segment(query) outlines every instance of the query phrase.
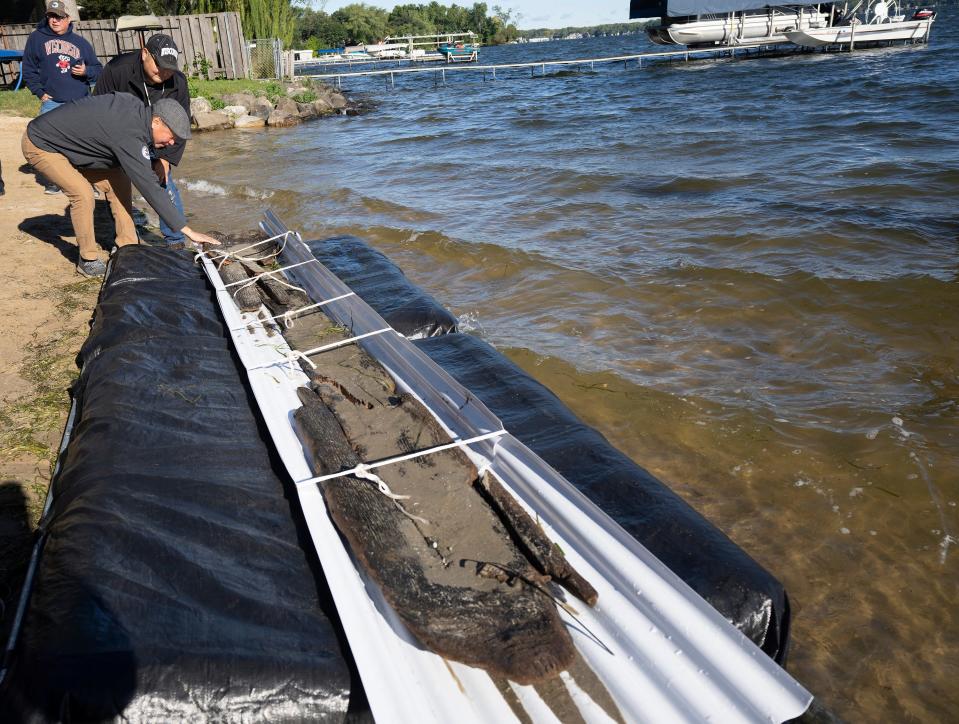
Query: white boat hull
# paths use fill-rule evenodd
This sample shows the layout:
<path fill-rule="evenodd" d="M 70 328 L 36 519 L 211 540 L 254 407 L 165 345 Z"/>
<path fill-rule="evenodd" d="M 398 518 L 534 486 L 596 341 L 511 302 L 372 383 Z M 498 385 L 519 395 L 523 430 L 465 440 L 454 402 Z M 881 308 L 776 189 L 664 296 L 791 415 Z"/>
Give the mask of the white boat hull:
<path fill-rule="evenodd" d="M 809 28 L 828 27 L 829 15 L 808 7 L 789 12 L 779 10 L 747 14 L 731 14 L 720 17 L 713 17 L 648 28 L 647 33 L 653 43 L 669 45 L 675 44 L 693 47 L 704 46 L 738 46 L 745 47 L 789 42 L 786 33 Z"/>
<path fill-rule="evenodd" d="M 900 41 L 922 42 L 927 40 L 932 22 L 931 19 L 924 20 L 870 24 L 859 24 L 826 28 L 798 30 L 785 34 L 789 41 L 797 45 L 808 47 L 820 47 L 833 45 L 868 44 L 879 44 L 887 42 Z"/>

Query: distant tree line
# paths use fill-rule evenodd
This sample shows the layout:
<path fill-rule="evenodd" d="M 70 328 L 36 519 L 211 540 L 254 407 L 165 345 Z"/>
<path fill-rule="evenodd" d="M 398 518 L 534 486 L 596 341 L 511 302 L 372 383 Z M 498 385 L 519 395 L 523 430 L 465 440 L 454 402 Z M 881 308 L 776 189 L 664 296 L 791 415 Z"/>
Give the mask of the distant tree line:
<path fill-rule="evenodd" d="M 427 4 L 398 5 L 389 11 L 363 3 L 353 3 L 331 13 L 306 7 L 295 7 L 296 24 L 293 42 L 296 47 L 316 49 L 375 43 L 388 36 L 425 35 L 473 31 L 484 44 L 500 44 L 515 39 L 519 33 L 513 21 L 513 12 L 494 5 L 490 11 L 486 3 L 474 3 L 472 7 L 446 6 L 434 1 Z"/>
<path fill-rule="evenodd" d="M 389 11 L 363 3 L 354 3 L 331 13 L 309 7 L 309 0 L 79 0 L 82 18 L 86 20 L 115 18 L 124 15 L 154 14 L 160 16 L 234 11 L 240 14 L 245 35 L 249 39 L 274 37 L 281 39 L 286 47 L 321 48 L 374 43 L 388 36 L 424 35 L 473 31 L 484 44 L 505 43 L 518 37 L 514 12 L 495 5 L 490 9 L 485 2 L 474 3 L 471 7 L 445 6 L 439 3 L 398 5 Z M 44 7 L 43 0 L 2 0 L 4 5 L 9 1 L 13 7 L 3 9 L 0 13 L 13 23 L 42 18 Z"/>
<path fill-rule="evenodd" d="M 649 21 L 633 21 L 631 22 L 613 23 L 582 27 L 566 27 L 558 29 L 540 28 L 519 30 L 519 35 L 526 38 L 535 37 L 543 37 L 562 38 L 575 34 L 580 34 L 586 37 L 595 37 L 611 35 L 620 35 L 641 32 Z"/>

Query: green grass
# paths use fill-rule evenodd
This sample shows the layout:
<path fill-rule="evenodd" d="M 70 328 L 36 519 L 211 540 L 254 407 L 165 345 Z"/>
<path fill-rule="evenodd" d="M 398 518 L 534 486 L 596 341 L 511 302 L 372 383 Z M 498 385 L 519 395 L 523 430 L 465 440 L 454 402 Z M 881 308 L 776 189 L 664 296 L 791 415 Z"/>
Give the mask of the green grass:
<path fill-rule="evenodd" d="M 75 361 L 76 353 L 86 331 L 85 326 L 72 329 L 61 329 L 55 334 L 42 340 L 36 338 L 26 346 L 26 355 L 19 368 L 19 374 L 26 384 L 23 396 L 0 407 L 0 461 L 32 457 L 49 468 L 56 459 L 59 434 L 70 400 L 68 390 L 78 373 Z M 83 280 L 49 288 L 35 295 L 51 299 L 61 315 L 67 318 L 81 309 L 91 308 L 95 302 L 99 284 L 99 280 Z"/>
<path fill-rule="evenodd" d="M 7 90 L 0 90 L 0 115 L 15 116 L 19 116 L 31 118 L 37 116 L 39 112 L 40 102 L 29 90 L 22 89 L 17 91 Z"/>
<path fill-rule="evenodd" d="M 191 97 L 203 97 L 219 101 L 224 94 L 248 92 L 258 96 L 265 96 L 275 103 L 278 97 L 286 96 L 286 85 L 275 81 L 241 79 L 237 80 L 210 80 L 190 78 L 188 82 Z M 34 117 L 39 113 L 40 101 L 25 88 L 18 91 L 0 90 L 0 115 Z M 299 95 L 303 97 L 310 97 L 315 101 L 316 94 L 308 91 Z M 305 87 L 310 87 L 310 80 L 304 78 L 301 82 Z"/>
<path fill-rule="evenodd" d="M 208 99 L 220 99 L 224 94 L 248 92 L 256 96 L 265 96 L 275 102 L 277 97 L 286 96 L 286 84 L 277 81 L 257 80 L 208 80 L 192 78 L 189 81 L 189 88 L 191 97 L 204 97 Z M 310 87 L 310 79 L 303 79 L 299 82 L 306 87 Z"/>

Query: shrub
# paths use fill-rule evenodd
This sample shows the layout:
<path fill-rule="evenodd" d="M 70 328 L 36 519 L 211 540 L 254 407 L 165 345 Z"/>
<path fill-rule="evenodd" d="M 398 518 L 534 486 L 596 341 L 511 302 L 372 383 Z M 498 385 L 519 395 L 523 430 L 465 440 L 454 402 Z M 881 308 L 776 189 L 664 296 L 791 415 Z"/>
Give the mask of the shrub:
<path fill-rule="evenodd" d="M 268 98 L 275 104 L 278 99 L 286 96 L 286 91 L 284 85 L 276 81 L 268 82 L 264 90 Z"/>

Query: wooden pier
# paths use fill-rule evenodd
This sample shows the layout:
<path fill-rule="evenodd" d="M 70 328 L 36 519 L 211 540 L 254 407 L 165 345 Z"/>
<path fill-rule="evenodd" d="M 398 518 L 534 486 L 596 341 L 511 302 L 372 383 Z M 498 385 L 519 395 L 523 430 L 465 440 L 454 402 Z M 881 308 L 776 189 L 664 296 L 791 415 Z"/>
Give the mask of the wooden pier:
<path fill-rule="evenodd" d="M 383 76 L 387 79 L 391 87 L 395 87 L 395 76 L 403 74 L 434 73 L 445 83 L 447 73 L 460 72 L 482 73 L 485 81 L 488 76 L 496 81 L 498 72 L 522 69 L 529 69 L 531 77 L 539 70 L 541 75 L 546 75 L 547 68 L 580 68 L 587 67 L 591 70 L 597 65 L 608 65 L 622 63 L 625 70 L 631 62 L 641 69 L 644 63 L 660 61 L 688 61 L 692 59 L 706 59 L 726 56 L 733 57 L 739 52 L 749 55 L 790 54 L 810 52 L 803 48 L 789 44 L 778 43 L 773 45 L 744 47 L 724 46 L 714 48 L 690 49 L 593 58 L 479 65 L 445 65 L 441 67 L 399 67 L 398 61 L 394 60 L 395 67 L 344 72 L 303 73 L 296 76 L 333 81 L 339 88 L 343 78 Z"/>

